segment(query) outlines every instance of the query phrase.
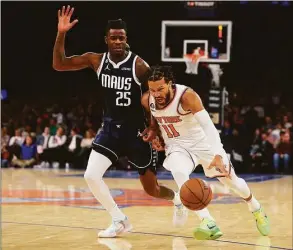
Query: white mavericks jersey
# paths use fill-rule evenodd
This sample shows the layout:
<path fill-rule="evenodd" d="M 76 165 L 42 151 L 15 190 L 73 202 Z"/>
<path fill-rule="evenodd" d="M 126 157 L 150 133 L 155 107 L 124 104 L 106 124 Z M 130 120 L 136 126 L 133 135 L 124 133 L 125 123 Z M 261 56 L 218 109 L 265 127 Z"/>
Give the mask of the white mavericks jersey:
<path fill-rule="evenodd" d="M 156 119 L 160 127 L 161 132 L 166 145 L 166 151 L 171 146 L 176 145 L 180 146 L 186 149 L 195 150 L 193 149 L 202 150 L 206 150 L 209 145 L 207 147 L 206 141 L 206 137 L 204 132 L 200 125 L 194 117 L 193 113 L 184 111 L 180 103 L 181 98 L 182 96 L 188 88 L 187 86 L 175 84 L 174 98 L 165 108 L 161 109 L 156 108 L 155 100 L 153 96 L 149 95 L 149 104 L 152 116 Z"/>

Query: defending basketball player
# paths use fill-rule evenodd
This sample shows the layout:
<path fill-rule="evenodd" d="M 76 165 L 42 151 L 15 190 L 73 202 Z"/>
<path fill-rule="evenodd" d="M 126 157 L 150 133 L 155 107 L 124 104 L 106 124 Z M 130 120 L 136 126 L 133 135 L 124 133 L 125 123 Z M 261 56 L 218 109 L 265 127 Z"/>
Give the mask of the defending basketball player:
<path fill-rule="evenodd" d="M 148 81 L 149 87 L 149 93 L 145 93 L 142 98 L 142 104 L 152 115 L 156 120 L 159 126 L 165 146 L 166 156 L 163 166 L 171 172 L 179 188 L 188 180 L 190 175 L 198 164 L 202 164 L 206 176 L 212 178 L 216 177 L 219 181 L 245 200 L 249 209 L 254 215 L 259 232 L 263 235 L 269 235 L 269 221 L 260 204 L 252 194 L 246 182 L 241 178 L 237 177 L 222 145 L 219 134 L 212 121 L 208 113 L 204 108 L 200 98 L 194 91 L 183 85 L 174 84 L 173 74 L 170 67 L 164 66 L 157 66 L 152 68 L 152 73 Z M 202 220 L 200 227 L 194 230 L 194 238 L 202 240 L 219 238 L 223 234 L 217 226 L 214 219 L 206 208 L 196 212 Z M 159 140 L 155 140 L 153 146 L 156 150 L 161 150 L 162 146 Z M 148 141 L 152 139 L 145 135 L 144 140 Z"/>
<path fill-rule="evenodd" d="M 121 19 L 117 20 L 109 21 L 106 30 L 105 41 L 108 47 L 108 52 L 102 53 L 98 53 L 88 52 L 82 55 L 75 55 L 70 57 L 66 57 L 64 48 L 66 32 L 70 30 L 79 20 L 70 21 L 74 8 L 64 7 L 58 11 L 58 30 L 53 53 L 53 68 L 58 71 L 71 71 L 92 68 L 98 77 L 98 81 L 101 86 L 104 102 L 103 128 L 100 133 L 96 135 L 92 145 L 93 149 L 90 155 L 86 171 L 84 175 L 86 181 L 91 191 L 95 197 L 103 206 L 108 211 L 112 218 L 112 224 L 105 230 L 99 232 L 99 237 L 114 237 L 125 232 L 131 231 L 132 227 L 126 215 L 120 210 L 110 194 L 110 190 L 103 180 L 103 176 L 107 169 L 121 156 L 127 156 L 131 164 L 138 168 L 140 179 L 145 190 L 150 194 L 158 198 L 163 198 L 169 200 L 173 200 L 174 204 L 178 204 L 178 196 L 169 188 L 158 185 L 155 173 L 156 159 L 155 153 L 152 149 L 150 144 L 144 142 L 139 135 L 145 128 L 145 117 L 143 109 L 141 105 L 141 93 L 147 89 L 147 82 L 150 70 L 146 62 L 132 52 L 127 44 L 126 25 Z M 155 130 L 148 129 L 150 137 L 157 135 Z M 180 214 L 176 213 L 179 215 L 176 219 L 180 220 Z"/>

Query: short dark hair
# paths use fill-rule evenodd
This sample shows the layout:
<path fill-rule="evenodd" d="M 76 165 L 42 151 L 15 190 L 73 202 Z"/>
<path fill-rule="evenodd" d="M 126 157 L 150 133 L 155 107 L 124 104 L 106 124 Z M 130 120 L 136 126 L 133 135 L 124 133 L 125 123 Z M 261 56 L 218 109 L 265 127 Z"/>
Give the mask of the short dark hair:
<path fill-rule="evenodd" d="M 106 34 L 108 33 L 110 29 L 124 29 L 127 33 L 127 27 L 125 22 L 121 19 L 116 19 L 118 20 L 108 20 L 108 23 L 106 27 Z"/>
<path fill-rule="evenodd" d="M 167 66 L 157 65 L 151 67 L 151 73 L 149 79 L 151 81 L 158 81 L 164 78 L 166 82 L 172 81 L 172 84 L 175 84 L 175 79 L 172 71 L 172 67 L 171 66 Z"/>

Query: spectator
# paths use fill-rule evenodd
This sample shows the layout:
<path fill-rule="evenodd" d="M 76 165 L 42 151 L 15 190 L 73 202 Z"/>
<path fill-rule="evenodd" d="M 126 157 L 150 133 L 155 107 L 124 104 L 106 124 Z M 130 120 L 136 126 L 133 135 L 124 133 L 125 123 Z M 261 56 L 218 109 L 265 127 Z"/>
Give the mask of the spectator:
<path fill-rule="evenodd" d="M 53 119 L 50 119 L 50 135 L 55 135 L 57 131 L 57 127 L 56 123 L 57 123 L 55 118 L 51 118 Z"/>
<path fill-rule="evenodd" d="M 32 136 L 28 135 L 25 140 L 25 141 L 21 147 L 21 153 L 20 158 L 14 157 L 11 164 L 17 167 L 32 167 L 35 162 L 36 162 L 37 158 L 37 152 L 36 145 L 37 144 L 33 143 L 33 139 Z"/>
<path fill-rule="evenodd" d="M 15 131 L 15 135 L 10 138 L 9 143 L 8 149 L 9 155 L 9 159 L 11 160 L 15 155 L 18 159 L 20 157 L 21 149 L 21 145 L 23 144 L 24 140 L 24 139 L 21 135 L 21 131 L 20 129 L 16 129 Z"/>
<path fill-rule="evenodd" d="M 292 127 L 292 122 L 290 121 L 289 120 L 288 116 L 284 115 L 286 116 L 283 116 L 283 124 L 284 128 L 289 129 Z"/>
<path fill-rule="evenodd" d="M 222 131 L 222 135 L 224 136 L 228 136 L 232 135 L 232 130 L 230 122 L 227 120 L 226 121 L 225 119 L 224 124 Z"/>
<path fill-rule="evenodd" d="M 275 127 L 276 128 L 272 130 L 271 135 L 272 137 L 274 149 L 276 147 L 280 140 L 280 135 L 282 128 L 282 126 L 280 122 L 278 122 Z"/>
<path fill-rule="evenodd" d="M 94 131 L 92 129 L 88 129 L 85 134 L 85 136 L 82 140 L 81 143 L 81 147 L 84 148 L 91 148 L 92 143 L 94 139 Z"/>
<path fill-rule="evenodd" d="M 41 162 L 41 167 L 48 167 L 49 165 L 50 157 L 48 148 L 49 148 L 48 144 L 49 144 L 50 135 L 50 131 L 49 127 L 45 127 L 43 132 L 42 135 L 37 136 L 37 151 L 39 155 L 39 159 Z"/>
<path fill-rule="evenodd" d="M 50 161 L 51 162 L 53 163 L 53 167 L 59 167 L 60 163 L 64 168 L 66 158 L 65 154 L 66 150 L 65 149 L 65 145 L 67 138 L 67 137 L 64 133 L 64 128 L 60 126 L 59 126 L 57 130 L 56 135 L 51 136 L 49 139 L 48 145 L 49 149 Z"/>
<path fill-rule="evenodd" d="M 82 138 L 79 134 L 78 136 L 78 129 L 75 127 L 71 129 L 71 135 L 68 139 L 68 144 L 66 148 L 67 149 L 66 153 L 67 152 L 66 162 L 72 164 L 73 169 L 74 168 L 78 168 L 78 167 L 80 164 L 80 160 L 79 155 L 81 151 L 81 142 Z"/>
<path fill-rule="evenodd" d="M 265 123 L 264 128 L 265 130 L 272 129 L 273 129 L 274 126 L 273 125 L 271 117 L 267 116 L 265 118 Z"/>
<path fill-rule="evenodd" d="M 281 137 L 280 142 L 277 147 L 276 150 L 276 152 L 273 157 L 274 159 L 274 168 L 276 173 L 279 173 L 280 167 L 280 159 L 284 160 L 283 161 L 285 174 L 289 172 L 289 165 L 292 154 L 292 145 L 290 141 L 290 137 L 289 133 L 281 133 Z"/>
<path fill-rule="evenodd" d="M 263 132 L 261 135 L 261 140 L 260 144 L 253 144 L 251 147 L 250 154 L 252 161 L 251 168 L 252 166 L 252 171 L 257 172 L 269 172 L 271 171 L 272 159 L 274 150 L 272 145 L 269 141 L 269 138 L 267 134 Z"/>
<path fill-rule="evenodd" d="M 6 167 L 8 166 L 9 156 L 8 145 L 10 137 L 7 133 L 7 127 L 2 127 L 1 130 L 1 167 Z"/>
<path fill-rule="evenodd" d="M 23 144 L 24 140 L 24 139 L 21 135 L 21 131 L 20 129 L 16 129 L 15 131 L 15 135 L 11 137 L 10 141 L 9 142 L 9 146 L 17 145 L 21 146 Z"/>

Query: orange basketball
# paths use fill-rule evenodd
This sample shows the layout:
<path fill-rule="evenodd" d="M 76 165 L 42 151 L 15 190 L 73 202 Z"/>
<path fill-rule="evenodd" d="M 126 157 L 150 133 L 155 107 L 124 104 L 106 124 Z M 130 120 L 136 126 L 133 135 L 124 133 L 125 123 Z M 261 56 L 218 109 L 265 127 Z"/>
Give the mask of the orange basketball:
<path fill-rule="evenodd" d="M 180 198 L 184 206 L 191 210 L 200 210 L 206 207 L 210 202 L 212 198 L 212 191 L 210 187 L 207 183 L 200 179 L 196 178 L 188 180 L 184 183 L 180 190 Z"/>

